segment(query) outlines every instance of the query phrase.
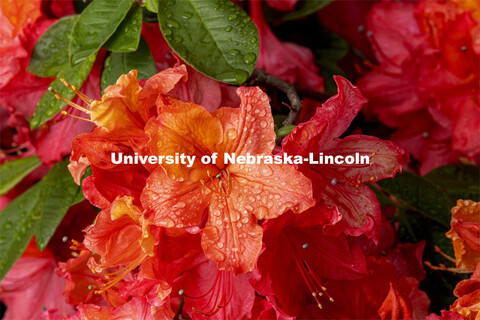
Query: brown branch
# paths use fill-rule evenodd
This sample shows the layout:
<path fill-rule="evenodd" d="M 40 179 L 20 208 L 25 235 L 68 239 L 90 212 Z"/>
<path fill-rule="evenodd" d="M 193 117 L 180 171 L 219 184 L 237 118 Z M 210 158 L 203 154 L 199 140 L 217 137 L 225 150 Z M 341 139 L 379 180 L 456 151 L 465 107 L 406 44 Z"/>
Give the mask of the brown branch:
<path fill-rule="evenodd" d="M 278 89 L 286 94 L 290 102 L 290 111 L 287 117 L 283 123 L 283 126 L 290 125 L 294 124 L 295 121 L 302 108 L 302 102 L 298 96 L 296 88 L 292 85 L 275 76 L 269 74 L 262 69 L 256 68 L 246 82 L 247 85 L 252 86 L 258 85 L 259 86 L 264 86 Z"/>

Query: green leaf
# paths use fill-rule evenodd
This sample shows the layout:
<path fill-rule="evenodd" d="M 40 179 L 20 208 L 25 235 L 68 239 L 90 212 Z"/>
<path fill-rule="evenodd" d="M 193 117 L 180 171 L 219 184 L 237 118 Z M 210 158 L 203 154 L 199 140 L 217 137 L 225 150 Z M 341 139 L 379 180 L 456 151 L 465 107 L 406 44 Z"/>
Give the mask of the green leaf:
<path fill-rule="evenodd" d="M 309 0 L 305 0 L 303 1 L 299 1 L 296 5 L 300 8 L 298 9 L 290 12 L 286 14 L 282 17 L 282 20 L 286 21 L 288 20 L 292 20 L 306 16 L 316 12 L 329 4 L 335 0 L 314 0 L 316 1 Z"/>
<path fill-rule="evenodd" d="M 159 2 L 159 8 L 158 15 L 160 27 L 165 38 L 173 50 L 187 63 L 200 72 L 216 80 L 231 84 L 240 84 L 246 81 L 253 70 L 259 53 L 259 35 L 256 26 L 246 13 L 232 2 L 227 0 L 185 0 L 179 1 L 165 0 Z"/>
<path fill-rule="evenodd" d="M 380 208 L 382 208 L 386 206 L 397 206 L 397 204 L 385 194 L 377 187 L 373 184 L 369 183 L 366 183 L 366 184 L 375 194 L 378 201 L 380 205 Z"/>
<path fill-rule="evenodd" d="M 406 171 L 394 178 L 387 179 L 377 182 L 383 189 L 393 195 L 411 208 L 421 213 L 425 216 L 440 223 L 446 227 L 449 226 L 451 215 L 451 208 L 456 204 L 451 200 L 434 184 L 428 180 L 412 173 Z"/>
<path fill-rule="evenodd" d="M 135 2 L 127 15 L 113 35 L 109 39 L 103 46 L 104 49 L 115 52 L 132 52 L 136 50 L 138 46 L 140 38 L 142 25 L 142 7 Z"/>
<path fill-rule="evenodd" d="M 102 91 L 108 86 L 115 83 L 120 76 L 127 73 L 131 70 L 136 69 L 138 72 L 138 79 L 146 79 L 156 74 L 156 67 L 148 45 L 142 37 L 137 51 L 129 53 L 122 53 L 112 52 L 105 60 L 101 78 L 101 85 Z"/>
<path fill-rule="evenodd" d="M 277 130 L 276 129 L 276 133 L 277 137 L 282 137 L 286 136 L 292 132 L 292 131 L 295 127 L 295 125 L 287 125 L 282 127 Z"/>
<path fill-rule="evenodd" d="M 41 213 L 41 218 L 37 229 L 35 233 L 38 248 L 43 251 L 69 208 L 78 200 L 78 194 L 82 193 L 81 188 L 74 181 L 67 167 L 69 162 L 68 158 L 67 160 L 61 162 L 57 162 L 51 169 L 47 175 L 43 178 L 38 207 Z"/>
<path fill-rule="evenodd" d="M 462 199 L 469 199 L 475 201 L 480 201 L 480 167 L 471 165 L 455 164 L 457 165 L 448 165 L 436 168 L 428 173 L 425 177 L 426 178 L 437 185 L 443 191 L 453 200 Z"/>
<path fill-rule="evenodd" d="M 69 66 L 68 48 L 70 41 L 70 36 L 75 22 L 78 18 L 78 15 L 72 15 L 60 19 L 49 28 L 35 44 L 29 66 L 27 70 L 36 75 L 43 77 L 50 77 L 56 75 L 61 70 Z"/>
<path fill-rule="evenodd" d="M 95 60 L 96 55 L 94 54 L 78 65 L 70 68 L 65 69 L 59 72 L 56 79 L 50 85 L 54 90 L 67 99 L 72 100 L 76 94 L 58 80 L 62 78 L 66 80 L 71 84 L 80 89 L 81 87 L 88 76 Z M 65 107 L 65 103 L 57 100 L 52 92 L 47 91 L 40 99 L 39 103 L 30 123 L 31 128 L 34 129 L 50 119 L 57 113 Z"/>
<path fill-rule="evenodd" d="M 340 68 L 337 63 L 346 55 L 349 49 L 349 43 L 336 34 L 327 30 L 321 30 L 321 42 L 319 42 L 319 46 L 315 51 L 316 60 L 315 61 L 320 68 L 321 75 L 326 79 L 325 83 L 326 91 L 336 95 L 337 86 L 333 78 L 334 75 L 340 75 L 345 76 L 345 74 Z"/>
<path fill-rule="evenodd" d="M 159 0 L 145 0 L 144 2 L 146 7 L 148 11 L 156 13 L 160 12 L 159 11 L 159 6 L 158 4 Z"/>
<path fill-rule="evenodd" d="M 102 46 L 113 34 L 127 14 L 134 0 L 119 0 L 115 1 L 107 0 L 95 0 L 82 12 L 79 18 L 74 25 L 72 33 L 72 37 L 69 48 L 70 54 L 70 61 L 72 65 L 76 65 L 85 60 L 98 51 Z"/>
<path fill-rule="evenodd" d="M 35 156 L 26 158 L 19 159 L 7 162 L 0 166 L 0 196 L 6 193 L 18 183 L 26 176 L 35 169 L 42 163 L 38 157 Z"/>
<path fill-rule="evenodd" d="M 41 183 L 38 183 L 16 198 L 0 212 L 0 281 L 4 277 L 21 255 L 27 246 L 34 233 L 37 220 L 40 218 L 37 205 L 40 193 Z"/>

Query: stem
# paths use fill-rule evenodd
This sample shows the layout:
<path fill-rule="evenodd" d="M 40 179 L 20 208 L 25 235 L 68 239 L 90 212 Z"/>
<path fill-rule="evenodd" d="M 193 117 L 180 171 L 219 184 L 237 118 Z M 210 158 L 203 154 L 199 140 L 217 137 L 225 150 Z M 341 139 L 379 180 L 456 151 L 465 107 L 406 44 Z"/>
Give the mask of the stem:
<path fill-rule="evenodd" d="M 247 85 L 252 86 L 257 85 L 270 87 L 275 88 L 285 93 L 289 99 L 291 108 L 289 113 L 287 117 L 283 123 L 283 126 L 292 125 L 295 121 L 302 107 L 302 102 L 298 96 L 296 88 L 292 85 L 275 76 L 269 74 L 262 69 L 256 67 L 250 77 L 246 82 Z"/>

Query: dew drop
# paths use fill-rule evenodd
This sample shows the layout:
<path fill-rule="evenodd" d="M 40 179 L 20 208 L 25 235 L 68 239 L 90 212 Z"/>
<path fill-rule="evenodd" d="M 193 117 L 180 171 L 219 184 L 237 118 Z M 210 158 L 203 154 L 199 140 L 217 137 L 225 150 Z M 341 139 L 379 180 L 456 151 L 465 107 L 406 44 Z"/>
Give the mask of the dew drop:
<path fill-rule="evenodd" d="M 331 184 L 334 185 L 338 184 L 337 183 L 337 179 L 335 178 L 334 178 L 331 180 Z"/>
<path fill-rule="evenodd" d="M 226 32 L 228 32 L 232 31 L 232 27 L 230 26 L 226 26 L 225 29 Z"/>
<path fill-rule="evenodd" d="M 240 54 L 240 51 L 236 49 L 233 49 L 229 51 L 230 54 L 234 56 L 236 56 Z"/>
<path fill-rule="evenodd" d="M 237 132 L 238 131 L 234 129 L 230 129 L 228 130 L 227 131 L 227 137 L 228 139 L 232 139 L 232 140 L 236 138 L 238 134 Z"/>
<path fill-rule="evenodd" d="M 255 61 L 256 57 L 257 56 L 253 53 L 249 53 L 245 54 L 244 58 L 244 62 L 247 64 L 251 64 Z"/>
<path fill-rule="evenodd" d="M 172 19 L 167 19 L 166 24 L 167 22 L 167 26 L 171 28 L 180 29 L 180 24 L 176 21 Z"/>

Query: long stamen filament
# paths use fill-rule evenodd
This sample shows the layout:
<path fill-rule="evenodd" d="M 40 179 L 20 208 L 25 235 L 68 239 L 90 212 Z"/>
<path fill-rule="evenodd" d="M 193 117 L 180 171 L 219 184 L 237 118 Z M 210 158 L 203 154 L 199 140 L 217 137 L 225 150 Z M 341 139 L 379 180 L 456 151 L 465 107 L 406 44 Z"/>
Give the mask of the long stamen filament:
<path fill-rule="evenodd" d="M 85 118 L 77 116 L 70 114 L 65 111 L 61 111 L 61 114 L 64 115 L 72 117 L 77 119 L 86 121 L 90 122 L 94 122 L 92 120 Z"/>
<path fill-rule="evenodd" d="M 75 93 L 85 102 L 89 105 L 93 102 L 93 99 L 90 98 L 81 92 L 77 90 L 75 86 L 74 85 L 70 85 L 65 79 L 61 78 L 59 80 L 66 86 L 72 90 Z"/>
<path fill-rule="evenodd" d="M 77 104 L 65 98 L 56 92 L 53 88 L 49 88 L 49 90 L 55 94 L 56 99 L 57 99 L 85 113 L 90 114 L 91 114 L 91 111 L 85 108 L 84 108 Z"/>

